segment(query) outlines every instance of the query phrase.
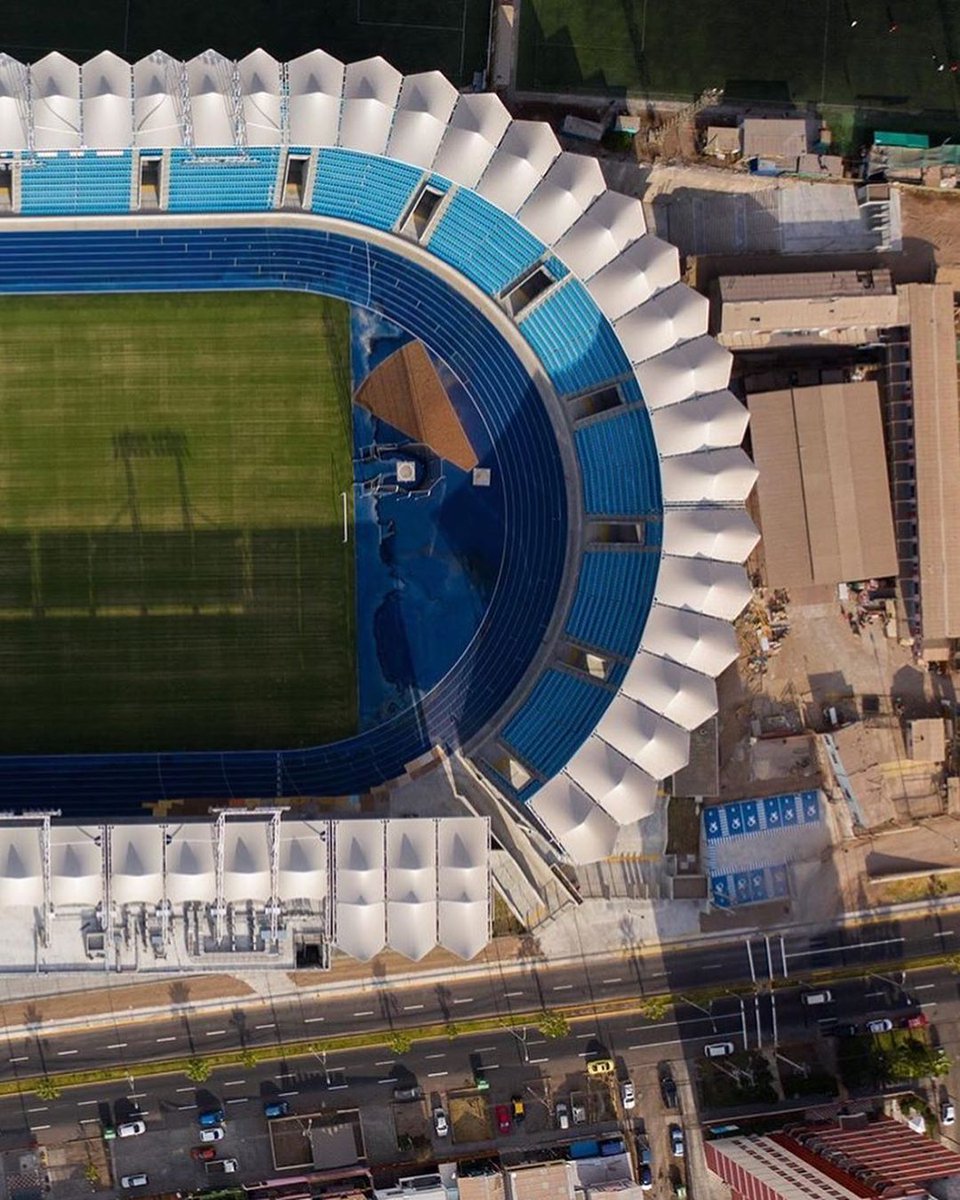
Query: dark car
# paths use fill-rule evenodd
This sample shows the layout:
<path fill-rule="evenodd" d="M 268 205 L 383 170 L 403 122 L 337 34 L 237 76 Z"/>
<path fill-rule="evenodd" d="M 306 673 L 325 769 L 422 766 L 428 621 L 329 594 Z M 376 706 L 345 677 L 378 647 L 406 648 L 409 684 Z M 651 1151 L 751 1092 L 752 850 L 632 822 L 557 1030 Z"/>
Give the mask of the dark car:
<path fill-rule="evenodd" d="M 495 1114 L 498 1130 L 500 1134 L 510 1134 L 512 1125 L 510 1110 L 507 1105 L 498 1105 L 495 1110 Z"/>
<path fill-rule="evenodd" d="M 198 1115 L 198 1123 L 203 1128 L 222 1125 L 225 1120 L 225 1114 L 222 1108 L 201 1111 Z"/>
<path fill-rule="evenodd" d="M 209 1161 L 215 1159 L 217 1151 L 213 1146 L 207 1145 L 192 1148 L 190 1152 L 192 1158 L 197 1161 Z"/>
<path fill-rule="evenodd" d="M 640 1183 L 642 1191 L 647 1191 L 652 1190 L 653 1181 L 652 1171 L 650 1165 L 642 1164 L 640 1171 Z"/>
<path fill-rule="evenodd" d="M 671 1110 L 677 1108 L 677 1092 L 675 1084 L 669 1071 L 664 1071 L 660 1076 L 660 1084 L 661 1094 L 664 1106 Z"/>
<path fill-rule="evenodd" d="M 840 1023 L 832 1028 L 831 1033 L 837 1037 L 851 1037 L 856 1036 L 859 1032 L 859 1026 L 853 1023 Z"/>
<path fill-rule="evenodd" d="M 289 1112 L 289 1104 L 284 1100 L 277 1100 L 264 1103 L 264 1114 L 267 1119 L 273 1119 L 286 1116 Z"/>

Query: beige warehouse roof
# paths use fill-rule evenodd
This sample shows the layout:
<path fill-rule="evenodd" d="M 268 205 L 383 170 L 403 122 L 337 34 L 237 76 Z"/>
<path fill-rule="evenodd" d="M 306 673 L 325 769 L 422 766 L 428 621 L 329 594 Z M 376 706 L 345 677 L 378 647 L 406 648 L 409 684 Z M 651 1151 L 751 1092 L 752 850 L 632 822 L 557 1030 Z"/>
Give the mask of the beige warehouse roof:
<path fill-rule="evenodd" d="M 910 285 L 899 290 L 910 327 L 917 514 L 922 634 L 925 642 L 960 636 L 960 430 L 958 426 L 956 349 L 951 287 L 940 285 Z"/>
<path fill-rule="evenodd" d="M 785 160 L 796 159 L 807 151 L 807 124 L 804 118 L 745 118 L 741 126 L 742 154 L 744 158 L 760 157 Z"/>
<path fill-rule="evenodd" d="M 863 382 L 754 394 L 749 399 L 754 456 L 759 470 L 758 490 L 768 585 L 798 587 L 896 575 L 897 559 L 877 387 L 875 383 Z"/>

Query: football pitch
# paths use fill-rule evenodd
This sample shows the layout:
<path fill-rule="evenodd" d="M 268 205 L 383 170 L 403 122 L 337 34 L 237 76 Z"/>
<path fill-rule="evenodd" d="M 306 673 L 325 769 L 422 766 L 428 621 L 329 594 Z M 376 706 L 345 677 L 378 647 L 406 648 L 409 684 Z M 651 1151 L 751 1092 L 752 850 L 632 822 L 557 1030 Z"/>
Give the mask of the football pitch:
<path fill-rule="evenodd" d="M 297 293 L 262 293 L 0 298 L 0 752 L 7 754 L 292 747 L 328 742 L 356 731 L 355 625 L 348 307 L 341 302 Z M 344 545 L 343 492 L 347 494 L 349 541 Z"/>
<path fill-rule="evenodd" d="M 518 61 L 518 87 L 532 90 L 605 92 L 691 97 L 710 87 L 723 87 L 731 99 L 842 105 L 881 110 L 957 112 L 958 76 L 948 68 L 960 58 L 960 4 L 955 0 L 811 0 L 799 6 L 786 0 L 687 0 L 682 6 L 671 0 L 527 0 L 521 9 Z"/>

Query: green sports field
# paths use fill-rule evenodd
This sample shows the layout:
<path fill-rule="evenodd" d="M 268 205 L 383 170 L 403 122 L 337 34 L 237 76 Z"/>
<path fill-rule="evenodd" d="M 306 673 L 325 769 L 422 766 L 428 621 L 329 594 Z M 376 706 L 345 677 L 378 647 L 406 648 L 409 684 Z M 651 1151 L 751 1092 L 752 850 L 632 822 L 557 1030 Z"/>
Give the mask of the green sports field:
<path fill-rule="evenodd" d="M 956 113 L 960 78 L 948 69 L 960 56 L 960 3 L 956 0 L 811 0 L 799 5 L 787 0 L 586 0 L 525 0 L 521 10 L 518 87 L 535 90 L 608 92 L 688 97 L 712 87 L 723 87 L 732 98 L 837 104 L 880 110 Z"/>
<path fill-rule="evenodd" d="M 348 306 L 323 298 L 283 293 L 0 298 L 0 753 L 259 748 L 315 744 L 351 734 L 356 720 L 353 544 L 343 545 L 342 492 L 352 492 Z"/>

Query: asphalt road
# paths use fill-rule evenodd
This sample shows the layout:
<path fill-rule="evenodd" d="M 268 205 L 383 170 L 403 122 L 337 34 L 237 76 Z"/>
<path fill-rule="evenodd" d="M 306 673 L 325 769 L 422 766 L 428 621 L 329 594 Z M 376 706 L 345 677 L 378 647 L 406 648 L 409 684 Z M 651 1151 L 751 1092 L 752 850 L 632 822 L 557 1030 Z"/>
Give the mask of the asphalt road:
<path fill-rule="evenodd" d="M 373 982 L 346 995 L 306 992 L 293 999 L 239 1001 L 232 1011 L 184 1014 L 171 1003 L 171 1014 L 143 1020 L 97 1020 L 97 1025 L 80 1031 L 48 1028 L 36 1021 L 27 1033 L 7 1033 L 5 1050 L 0 1051 L 0 1078 L 115 1064 L 128 1068 L 142 1061 L 351 1032 L 517 1014 L 574 1003 L 630 998 L 664 991 L 680 997 L 699 988 L 788 979 L 805 980 L 816 970 L 869 964 L 877 976 L 898 979 L 904 959 L 960 948 L 960 913 L 919 917 L 810 936 L 753 938 L 676 950 L 658 958 L 633 955 L 553 965 L 539 960 L 504 962 L 484 974 L 436 981 Z M 950 973 L 942 971 L 935 987 L 946 988 Z M 24 1002 L 25 1025 L 30 1019 L 30 1002 Z"/>

